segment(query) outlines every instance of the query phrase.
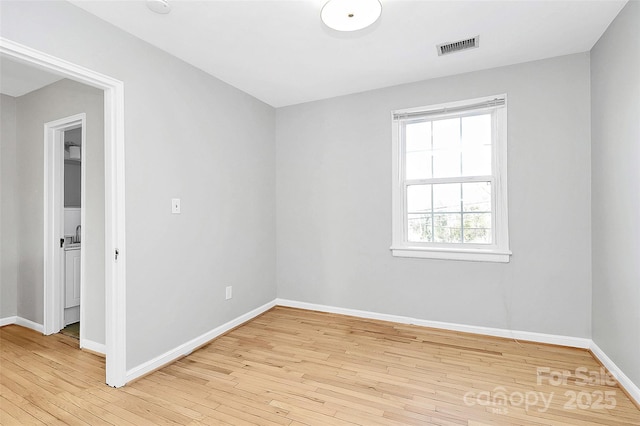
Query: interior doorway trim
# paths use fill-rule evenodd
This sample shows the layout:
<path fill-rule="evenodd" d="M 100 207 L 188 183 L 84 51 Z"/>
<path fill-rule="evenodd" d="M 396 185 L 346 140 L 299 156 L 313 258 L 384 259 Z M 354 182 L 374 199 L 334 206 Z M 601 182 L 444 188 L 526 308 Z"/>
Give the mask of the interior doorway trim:
<path fill-rule="evenodd" d="M 126 261 L 125 238 L 125 191 L 124 134 L 124 83 L 118 80 L 2 37 L 0 37 L 0 55 L 62 76 L 104 91 L 105 149 L 105 309 L 106 383 L 116 388 L 125 385 L 126 375 Z M 45 272 L 49 269 L 45 257 Z"/>
<path fill-rule="evenodd" d="M 64 132 L 72 128 L 82 127 L 81 143 L 82 141 L 81 160 L 82 173 L 81 182 L 81 206 L 85 206 L 85 170 L 86 164 L 85 157 L 86 147 L 85 142 L 86 120 L 86 114 L 82 113 L 50 122 L 44 124 L 44 267 L 44 315 L 43 334 L 47 335 L 59 332 L 65 326 L 64 322 L 63 285 L 64 257 L 60 250 L 64 247 L 58 241 L 64 234 Z M 84 244 L 80 247 L 81 255 L 81 284 L 80 320 L 81 324 L 85 323 L 83 304 L 83 299 L 85 295 L 85 249 Z M 81 241 L 85 241 L 85 207 L 81 211 Z M 80 348 L 84 347 L 83 343 L 84 337 L 81 329 L 80 342 Z"/>

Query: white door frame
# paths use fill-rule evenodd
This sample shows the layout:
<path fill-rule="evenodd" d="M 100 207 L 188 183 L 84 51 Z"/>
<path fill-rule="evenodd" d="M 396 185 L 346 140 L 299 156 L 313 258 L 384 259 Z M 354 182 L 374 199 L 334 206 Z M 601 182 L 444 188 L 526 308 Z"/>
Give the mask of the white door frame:
<path fill-rule="evenodd" d="M 0 55 L 96 88 L 104 90 L 104 108 L 105 132 L 104 136 L 105 162 L 105 288 L 106 384 L 115 387 L 123 386 L 126 382 L 126 272 L 125 229 L 125 184 L 124 139 L 124 84 L 120 81 L 5 38 L 0 36 Z M 45 274 L 50 269 L 45 255 Z"/>
<path fill-rule="evenodd" d="M 85 241 L 85 182 L 86 148 L 85 144 L 86 114 L 82 113 L 50 122 L 44 124 L 44 267 L 44 315 L 43 334 L 48 335 L 59 332 L 65 325 L 63 321 L 64 315 L 64 275 L 65 261 L 59 239 L 64 237 L 64 131 L 82 126 L 81 135 L 81 237 L 80 241 Z M 80 324 L 86 324 L 84 316 L 83 301 L 85 290 L 85 248 L 84 243 L 81 247 L 80 310 Z M 80 348 L 86 347 L 85 337 L 81 327 L 80 334 Z"/>

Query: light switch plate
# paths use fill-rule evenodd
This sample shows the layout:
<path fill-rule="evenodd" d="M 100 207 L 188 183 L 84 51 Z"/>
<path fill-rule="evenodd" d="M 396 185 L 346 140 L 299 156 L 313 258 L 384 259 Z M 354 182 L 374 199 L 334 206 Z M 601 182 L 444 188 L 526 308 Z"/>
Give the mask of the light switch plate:
<path fill-rule="evenodd" d="M 179 214 L 181 213 L 180 200 L 179 198 L 174 198 L 171 200 L 172 204 L 172 214 Z"/>

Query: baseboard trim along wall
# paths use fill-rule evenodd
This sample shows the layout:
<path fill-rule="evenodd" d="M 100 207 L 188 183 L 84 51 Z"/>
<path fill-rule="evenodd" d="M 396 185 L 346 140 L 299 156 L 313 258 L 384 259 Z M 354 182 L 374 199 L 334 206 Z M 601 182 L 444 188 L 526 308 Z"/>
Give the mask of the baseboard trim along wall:
<path fill-rule="evenodd" d="M 294 301 L 285 299 L 276 299 L 276 305 L 353 316 L 363 318 L 379 320 L 449 330 L 527 341 L 572 347 L 586 349 L 590 347 L 591 343 L 591 339 L 531 332 L 468 325 L 444 322 L 425 320 L 415 318 L 350 309 L 310 303 Z"/>
<path fill-rule="evenodd" d="M 44 333 L 44 328 L 42 324 L 39 324 L 27 319 L 17 316 L 10 316 L 12 317 L 0 318 L 0 326 L 10 325 L 14 324 L 28 328 L 40 333 Z M 102 344 L 89 340 L 85 339 L 80 342 L 80 347 L 96 353 L 98 354 L 105 355 L 106 351 L 106 346 Z"/>
<path fill-rule="evenodd" d="M 81 349 L 85 349 L 87 350 L 104 356 L 106 353 L 106 345 L 104 344 L 98 343 L 87 339 L 84 339 L 80 340 L 80 347 Z"/>
<path fill-rule="evenodd" d="M 196 349 L 208 343 L 217 337 L 273 308 L 276 304 L 274 300 L 213 329 L 197 337 L 142 364 L 127 371 L 125 381 L 128 382 L 141 377 L 162 367 L 172 362 L 181 357 L 188 355 Z"/>
<path fill-rule="evenodd" d="M 18 316 L 9 316 L 11 317 L 0 318 L 0 327 L 8 325 L 15 324 L 17 317 Z"/>
<path fill-rule="evenodd" d="M 42 324 L 39 324 L 30 320 L 17 316 L 13 316 L 0 319 L 0 326 L 10 325 L 14 324 L 19 325 L 23 327 L 31 329 L 38 332 L 43 333 L 44 328 Z"/>
<path fill-rule="evenodd" d="M 622 371 L 591 339 L 531 332 L 484 327 L 425 320 L 408 317 L 357 310 L 283 299 L 276 299 L 275 305 L 323 312 L 340 314 L 363 318 L 379 320 L 456 331 L 527 341 L 585 349 L 589 349 L 595 358 L 599 360 L 615 378 L 624 391 L 640 406 L 640 390 Z"/>
<path fill-rule="evenodd" d="M 589 348 L 592 354 L 614 377 L 618 383 L 624 390 L 636 403 L 640 408 L 640 388 L 633 383 L 629 377 L 625 375 L 621 369 L 609 358 L 595 342 L 591 341 L 591 344 Z"/>
<path fill-rule="evenodd" d="M 468 325 L 418 319 L 409 317 L 336 307 L 278 298 L 209 331 L 136 367 L 126 371 L 126 383 L 137 379 L 169 364 L 177 359 L 187 355 L 225 333 L 258 316 L 276 306 L 289 307 L 392 322 L 403 324 L 409 324 L 440 329 L 464 332 L 533 342 L 587 349 L 609 370 L 624 390 L 636 403 L 640 405 L 640 389 L 622 371 L 591 339 L 531 332 Z M 42 325 L 17 317 L 0 318 L 0 325 L 17 324 L 42 332 Z M 101 344 L 84 340 L 82 347 L 98 353 L 105 354 L 105 346 Z"/>

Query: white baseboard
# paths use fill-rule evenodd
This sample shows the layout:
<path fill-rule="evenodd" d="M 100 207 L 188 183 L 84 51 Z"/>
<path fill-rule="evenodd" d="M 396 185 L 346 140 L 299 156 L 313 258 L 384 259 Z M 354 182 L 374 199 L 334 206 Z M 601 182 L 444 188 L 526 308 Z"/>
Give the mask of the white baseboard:
<path fill-rule="evenodd" d="M 380 320 L 457 331 L 528 341 L 586 349 L 590 349 L 593 355 L 608 369 L 618 382 L 636 403 L 640 404 L 640 388 L 629 379 L 622 371 L 591 339 L 523 331 L 501 329 L 425 320 L 408 317 L 357 310 L 283 299 L 276 299 L 276 305 L 346 315 L 363 318 Z"/>
<path fill-rule="evenodd" d="M 629 394 L 634 400 L 640 404 L 640 390 L 590 338 L 583 338 L 559 335 L 476 326 L 420 319 L 402 316 L 350 309 L 277 298 L 273 301 L 261 306 L 187 342 L 155 358 L 127 371 L 125 381 L 129 382 L 168 364 L 177 359 L 190 353 L 195 349 L 207 343 L 215 338 L 265 312 L 275 306 L 280 306 L 347 315 L 357 317 L 456 331 L 527 341 L 585 349 L 589 349 L 615 377 L 618 382 Z M 82 347 L 101 353 L 105 352 L 104 346 L 91 341 L 92 347 L 88 345 Z M 32 323 L 38 326 L 42 329 L 40 325 Z"/>
<path fill-rule="evenodd" d="M 16 324 L 17 316 L 9 316 L 11 317 L 0 318 L 0 327 L 8 325 Z"/>
<path fill-rule="evenodd" d="M 0 326 L 2 326 L 14 324 L 22 326 L 33 330 L 42 333 L 44 329 L 43 325 L 34 322 L 17 316 L 10 316 L 12 317 L 0 318 Z M 98 343 L 85 339 L 80 342 L 80 347 L 84 348 L 103 355 L 106 353 L 106 345 Z"/>
<path fill-rule="evenodd" d="M 30 320 L 17 316 L 15 320 L 14 324 L 27 328 L 31 329 L 40 333 L 44 333 L 44 328 L 42 324 L 39 324 Z"/>
<path fill-rule="evenodd" d="M 81 339 L 80 342 L 80 348 L 82 349 L 86 349 L 93 352 L 103 355 L 107 354 L 106 353 L 106 345 L 104 344 L 99 343 L 86 339 Z"/>
<path fill-rule="evenodd" d="M 628 393 L 630 397 L 634 399 L 637 404 L 640 405 L 640 389 L 636 384 L 632 382 L 630 378 L 624 374 L 622 370 L 604 353 L 596 343 L 592 341 L 589 349 L 591 352 L 604 366 L 614 377 L 621 387 Z"/>
<path fill-rule="evenodd" d="M 591 339 L 559 335 L 485 327 L 419 319 L 415 318 L 350 309 L 310 303 L 294 301 L 286 299 L 276 299 L 276 305 L 340 314 L 364 318 L 416 325 L 427 327 L 485 335 L 527 341 L 573 347 L 585 349 L 590 347 Z"/>
<path fill-rule="evenodd" d="M 168 351 L 163 354 L 129 370 L 126 373 L 125 382 L 129 382 L 146 374 L 164 366 L 181 357 L 187 355 L 197 348 L 205 344 L 228 331 L 252 319 L 272 308 L 276 305 L 275 300 L 263 305 L 226 323 L 211 330 L 175 348 Z"/>

